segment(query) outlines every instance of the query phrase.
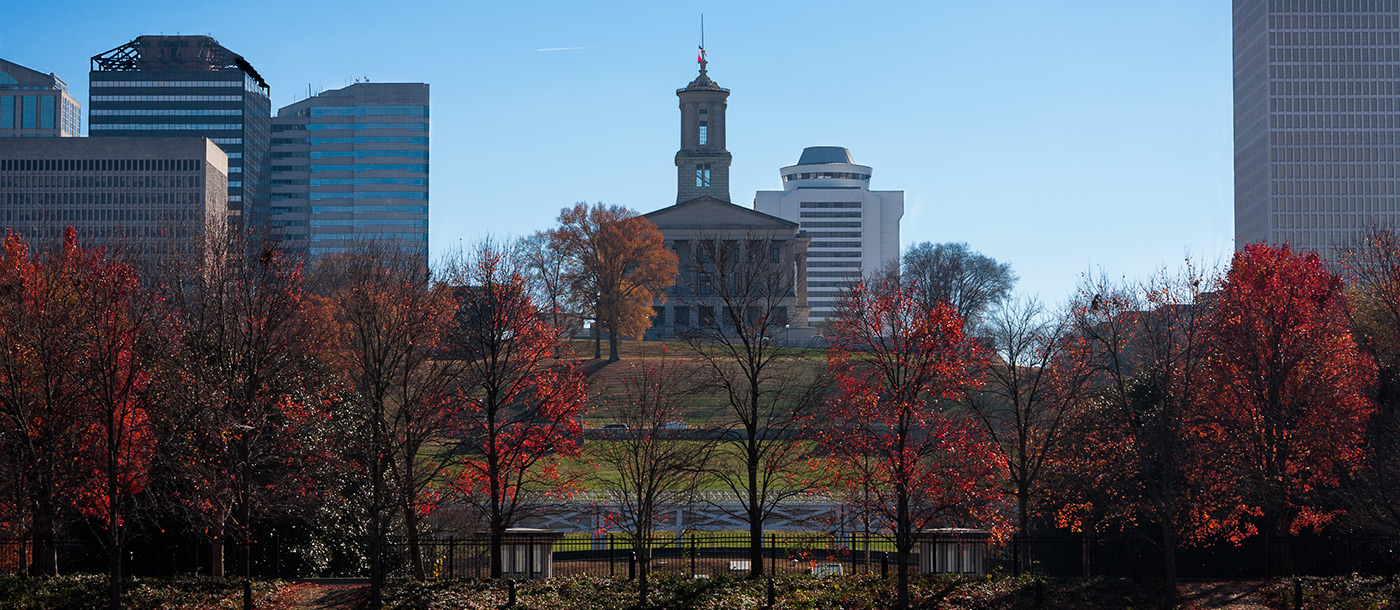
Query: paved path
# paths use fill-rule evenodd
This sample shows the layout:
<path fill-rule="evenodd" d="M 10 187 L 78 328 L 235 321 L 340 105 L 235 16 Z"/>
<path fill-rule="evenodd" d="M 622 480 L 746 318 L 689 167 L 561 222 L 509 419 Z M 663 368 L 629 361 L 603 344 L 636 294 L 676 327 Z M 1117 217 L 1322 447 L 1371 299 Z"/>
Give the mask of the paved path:
<path fill-rule="evenodd" d="M 366 592 L 367 586 L 356 579 L 344 579 L 342 580 L 307 581 L 296 582 L 287 587 L 284 595 L 278 601 L 289 610 L 347 610 L 358 606 L 358 602 Z"/>
<path fill-rule="evenodd" d="M 1185 610 L 1270 610 L 1263 602 L 1259 592 L 1264 583 L 1255 581 L 1230 581 L 1226 582 L 1183 582 L 1178 585 L 1181 598 L 1181 607 Z"/>

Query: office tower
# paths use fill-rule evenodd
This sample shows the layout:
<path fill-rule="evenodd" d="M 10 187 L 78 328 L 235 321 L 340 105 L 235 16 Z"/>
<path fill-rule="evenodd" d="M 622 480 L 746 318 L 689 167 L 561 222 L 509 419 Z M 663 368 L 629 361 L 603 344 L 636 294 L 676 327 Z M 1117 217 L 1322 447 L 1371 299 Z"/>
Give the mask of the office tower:
<path fill-rule="evenodd" d="M 316 256 L 340 251 L 370 242 L 416 252 L 426 267 L 428 254 L 429 118 L 429 85 L 420 83 L 358 83 L 341 89 L 328 91 L 280 109 L 273 123 L 271 221 L 273 234 L 291 251 Z"/>
<path fill-rule="evenodd" d="M 66 83 L 53 74 L 44 74 L 5 60 L 0 59 L 0 137 L 74 137 L 79 135 L 81 120 L 81 106 L 69 93 Z"/>
<path fill-rule="evenodd" d="M 227 216 L 228 158 L 222 150 L 206 138 L 0 138 L 0 230 L 18 230 L 33 247 L 48 249 L 60 246 L 67 227 L 75 228 L 80 244 L 112 247 L 157 258 L 191 252 L 208 226 L 219 226 Z"/>
<path fill-rule="evenodd" d="M 686 87 L 677 91 L 682 118 L 681 125 L 681 147 L 674 157 L 678 175 L 677 204 L 706 195 L 724 201 L 730 201 L 729 188 L 729 172 L 732 156 L 726 149 L 726 128 L 725 117 L 729 90 L 719 87 L 707 74 L 707 63 L 702 54 L 698 76 Z"/>
<path fill-rule="evenodd" d="M 749 267 L 751 273 L 763 276 L 748 278 L 749 286 L 764 286 L 758 300 L 774 306 L 768 314 L 778 317 L 785 336 L 772 338 L 784 343 L 805 343 L 811 336 L 808 321 L 806 282 L 803 273 L 809 240 L 796 223 L 729 202 L 728 177 L 731 155 L 725 148 L 725 101 L 730 91 L 720 88 L 707 75 L 707 63 L 701 58 L 699 76 L 684 89 L 679 90 L 681 117 L 681 148 L 675 157 L 679 173 L 677 202 L 642 216 L 657 226 L 668 248 L 677 254 L 679 275 L 675 284 L 666 291 L 666 301 L 654 303 L 655 316 L 644 338 L 649 340 L 678 338 L 701 326 L 728 332 L 730 323 L 725 302 L 705 280 L 700 267 L 713 263 L 704 255 L 702 241 L 747 245 L 744 250 L 761 252 L 767 268 Z M 742 315 L 753 317 L 758 312 L 748 311 Z"/>
<path fill-rule="evenodd" d="M 142 36 L 126 44 L 91 58 L 89 101 L 89 134 L 93 137 L 208 137 L 229 156 L 229 203 L 231 219 L 254 231 L 264 228 L 268 192 L 267 163 L 271 115 L 268 85 L 249 63 L 208 36 Z"/>
<path fill-rule="evenodd" d="M 904 191 L 872 191 L 869 187 L 871 167 L 854 164 L 847 148 L 833 146 L 804 148 L 797 164 L 780 169 L 783 191 L 758 191 L 753 204 L 756 210 L 798 223 L 811 239 L 806 262 L 808 295 L 812 322 L 824 321 L 834 315 L 842 289 L 849 287 L 854 280 L 877 273 L 887 265 L 898 264 L 900 253 L 899 223 L 904 211 Z"/>
<path fill-rule="evenodd" d="M 1397 168 L 1400 164 L 1400 0 L 1233 0 L 1235 182 L 1235 249 L 1257 242 L 1284 243 L 1317 251 L 1325 260 L 1333 257 L 1335 248 L 1352 242 L 1374 225 L 1393 225 L 1397 219 Z"/>

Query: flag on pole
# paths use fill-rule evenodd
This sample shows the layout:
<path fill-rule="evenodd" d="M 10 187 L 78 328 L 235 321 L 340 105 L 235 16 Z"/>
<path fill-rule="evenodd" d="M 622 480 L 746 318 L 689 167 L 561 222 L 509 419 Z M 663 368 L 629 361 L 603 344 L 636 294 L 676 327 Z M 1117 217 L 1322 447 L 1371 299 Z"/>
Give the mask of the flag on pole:
<path fill-rule="evenodd" d="M 699 47 L 698 55 L 697 59 L 697 63 L 704 63 L 707 59 L 706 53 L 703 47 Z"/>

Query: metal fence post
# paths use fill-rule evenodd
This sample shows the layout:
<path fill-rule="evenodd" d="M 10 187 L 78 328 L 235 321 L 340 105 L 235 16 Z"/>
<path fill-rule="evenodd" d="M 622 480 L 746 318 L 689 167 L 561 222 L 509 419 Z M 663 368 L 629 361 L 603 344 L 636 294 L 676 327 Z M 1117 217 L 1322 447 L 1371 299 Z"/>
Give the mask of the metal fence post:
<path fill-rule="evenodd" d="M 455 537 L 449 535 L 448 542 L 448 580 L 455 580 Z"/>
<path fill-rule="evenodd" d="M 696 533 L 692 531 L 691 538 L 691 568 L 692 576 L 696 575 L 698 549 L 697 544 Z"/>
<path fill-rule="evenodd" d="M 608 573 L 609 577 L 615 577 L 616 547 L 614 537 L 609 534 L 607 536 L 609 569 Z"/>
<path fill-rule="evenodd" d="M 769 550 L 770 559 L 769 574 L 774 574 L 776 570 L 777 542 L 776 533 L 770 533 Z"/>

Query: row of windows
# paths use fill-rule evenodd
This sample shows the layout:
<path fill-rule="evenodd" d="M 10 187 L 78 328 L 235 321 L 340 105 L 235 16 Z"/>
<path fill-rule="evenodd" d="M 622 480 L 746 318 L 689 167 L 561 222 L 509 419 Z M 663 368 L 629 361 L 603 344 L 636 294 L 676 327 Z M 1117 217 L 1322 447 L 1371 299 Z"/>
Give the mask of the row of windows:
<path fill-rule="evenodd" d="M 197 171 L 203 169 L 203 161 L 196 159 L 0 159 L 0 171 L 24 171 L 28 172 L 39 171 Z"/>
<path fill-rule="evenodd" d="M 815 208 L 819 209 L 824 208 L 861 208 L 862 202 L 807 202 L 805 201 L 800 203 L 800 207 L 806 209 Z"/>
<path fill-rule="evenodd" d="M 335 233 L 320 232 L 312 235 L 310 239 L 314 242 L 319 241 L 364 240 L 369 238 L 382 239 L 395 239 L 404 240 L 427 241 L 427 234 L 422 232 L 418 233 L 365 233 L 361 232 Z"/>
<path fill-rule="evenodd" d="M 352 205 L 350 206 L 315 206 L 309 208 L 310 213 L 315 214 L 338 213 L 357 213 L 394 212 L 412 214 L 428 214 L 428 206 L 418 205 L 400 205 L 378 206 Z M 296 213 L 307 213 L 308 207 L 271 207 L 268 212 L 273 215 Z"/>
<path fill-rule="evenodd" d="M 18 96 L 0 95 L 0 130 L 11 129 L 54 129 L 56 120 L 55 105 L 56 95 L 40 96 L 28 95 Z M 68 132 L 76 134 L 75 130 Z"/>
<path fill-rule="evenodd" d="M 810 288 L 847 288 L 853 285 L 855 279 L 858 279 L 853 276 L 852 279 L 844 281 L 809 281 L 806 285 Z M 809 297 L 811 294 L 809 291 Z"/>
<path fill-rule="evenodd" d="M 829 248 L 861 248 L 861 241 L 815 241 L 810 244 L 810 248 L 816 249 Z M 835 253 L 822 253 L 821 256 L 826 256 Z"/>
<path fill-rule="evenodd" d="M 167 192 L 149 193 L 44 193 L 0 192 L 0 203 L 6 207 L 5 213 L 7 220 L 39 222 L 87 221 L 103 222 L 180 220 L 194 214 L 201 214 L 205 203 L 197 194 Z"/>
<path fill-rule="evenodd" d="M 810 221 L 800 223 L 801 228 L 861 228 L 861 222 L 857 221 L 853 222 L 847 221 Z"/>
<path fill-rule="evenodd" d="M 1400 35 L 1393 31 L 1362 31 L 1352 30 L 1346 31 L 1290 30 L 1278 30 L 1269 33 L 1269 44 L 1276 45 L 1311 47 L 1324 46 L 1332 47 L 1345 46 L 1394 46 L 1400 43 Z"/>
<path fill-rule="evenodd" d="M 782 175 L 782 181 L 813 179 L 843 179 L 869 181 L 871 175 L 847 172 L 805 172 Z"/>
<path fill-rule="evenodd" d="M 196 102 L 219 101 L 243 101 L 243 95 L 94 95 L 89 97 L 91 102 Z"/>
<path fill-rule="evenodd" d="M 1400 26 L 1395 16 L 1373 14 L 1377 11 L 1393 12 L 1400 10 L 1394 0 L 1328 0 L 1326 5 L 1319 4 L 1317 0 L 1269 0 L 1269 22 L 1270 28 L 1322 28 L 1329 29 L 1396 28 Z M 1357 15 L 1339 15 L 1340 12 L 1364 13 Z"/>
<path fill-rule="evenodd" d="M 313 201 L 329 199 L 363 199 L 386 198 L 413 199 L 427 200 L 428 196 L 427 192 L 356 192 L 354 193 L 311 193 L 309 198 Z"/>
<path fill-rule="evenodd" d="M 1362 197 L 1350 196 L 1343 197 L 1271 197 L 1271 209 L 1275 212 L 1342 212 L 1349 213 L 1372 212 L 1397 212 L 1397 199 L 1390 197 Z"/>
<path fill-rule="evenodd" d="M 858 278 L 861 274 L 859 270 L 849 270 L 845 271 L 809 271 L 806 275 L 810 278 L 830 278 L 834 277 L 851 278 Z"/>
<path fill-rule="evenodd" d="M 1397 172 L 1397 166 L 1393 164 L 1300 164 L 1276 163 L 1270 165 L 1272 178 L 1343 179 L 1395 178 L 1400 176 Z"/>
<path fill-rule="evenodd" d="M 425 173 L 429 170 L 426 164 L 355 164 L 351 165 L 309 165 L 310 172 L 351 171 L 355 172 L 372 171 L 403 171 Z M 273 171 L 278 171 L 279 166 L 274 166 Z M 298 166 L 284 166 L 288 167 L 300 167 Z"/>
<path fill-rule="evenodd" d="M 860 231 L 852 232 L 815 231 L 808 234 L 813 238 L 858 238 L 862 235 Z"/>
<path fill-rule="evenodd" d="M 314 228 L 336 226 L 401 226 L 426 228 L 428 224 L 428 219 L 399 219 L 311 219 L 308 225 Z"/>
<path fill-rule="evenodd" d="M 1274 97 L 1270 99 L 1270 112 L 1400 112 L 1400 98 L 1394 97 Z"/>
<path fill-rule="evenodd" d="M 1363 114 L 1311 113 L 1305 114 L 1275 113 L 1270 118 L 1270 127 L 1276 129 L 1392 129 L 1400 127 L 1400 118 L 1393 114 Z"/>
<path fill-rule="evenodd" d="M 1400 84 L 1393 80 L 1381 80 L 1379 81 L 1279 81 L 1271 82 L 1269 87 L 1271 95 L 1304 96 L 1345 96 L 1349 95 L 1364 96 L 1391 96 L 1400 94 Z M 1400 62 L 1400 48 L 1386 54 L 1393 56 L 1388 59 L 1372 61 Z M 1318 58 L 1305 61 L 1339 61 L 1334 59 L 1328 60 Z"/>
<path fill-rule="evenodd" d="M 800 212 L 800 218 L 861 218 L 861 212 Z"/>
<path fill-rule="evenodd" d="M 824 258 L 857 258 L 861 257 L 861 252 L 837 251 L 839 252 L 809 252 L 809 259 Z"/>
<path fill-rule="evenodd" d="M 692 313 L 699 328 L 712 328 L 731 325 L 734 319 L 742 317 L 747 324 L 755 324 L 763 314 L 763 310 L 757 307 L 749 307 L 742 316 L 737 315 L 738 311 L 733 309 L 723 310 L 710 306 L 678 306 L 670 308 L 662 307 L 654 307 L 653 326 L 667 326 L 667 308 L 673 313 L 672 324 L 679 329 L 692 328 Z M 788 319 L 788 309 L 784 307 L 776 307 L 771 310 L 772 327 L 779 328 L 786 326 Z M 721 311 L 726 315 L 720 316 Z"/>
<path fill-rule="evenodd" d="M 198 188 L 203 181 L 199 175 L 176 176 L 136 175 L 89 175 L 83 176 L 67 174 L 49 175 L 6 175 L 0 174 L 0 188 L 31 189 L 145 189 Z"/>
<path fill-rule="evenodd" d="M 270 141 L 273 145 L 300 144 L 308 144 L 315 146 L 330 144 L 351 144 L 388 143 L 428 145 L 428 137 L 402 136 L 367 136 L 365 137 L 333 137 L 311 138 L 274 138 Z"/>
<path fill-rule="evenodd" d="M 1394 78 L 1396 71 L 1392 65 L 1353 64 L 1270 64 L 1269 69 L 1270 79 L 1294 79 L 1339 80 L 1344 79 L 1365 80 L 1387 78 Z"/>
<path fill-rule="evenodd" d="M 1396 181 L 1340 181 L 1318 180 L 1295 181 L 1289 180 L 1271 181 L 1270 195 L 1388 195 L 1397 193 Z"/>
<path fill-rule="evenodd" d="M 857 261 L 837 261 L 815 260 L 809 259 L 808 264 L 808 269 L 821 268 L 861 268 L 861 262 Z M 834 255 L 839 253 L 831 253 Z"/>
<path fill-rule="evenodd" d="M 338 178 L 334 179 L 310 179 L 310 186 L 349 185 L 384 184 L 395 184 L 404 185 L 427 186 L 428 182 L 426 178 L 353 178 L 343 179 Z"/>
<path fill-rule="evenodd" d="M 89 130 L 150 131 L 162 131 L 171 130 L 175 131 L 202 130 L 222 130 L 239 131 L 243 128 L 241 123 L 218 123 L 214 124 L 90 124 Z"/>
<path fill-rule="evenodd" d="M 310 108 L 310 117 L 315 118 L 329 116 L 351 116 L 355 117 L 388 115 L 393 116 L 428 117 L 428 106 L 404 106 L 386 105 L 384 106 L 348 106 L 338 107 L 332 106 L 314 107 Z"/>
<path fill-rule="evenodd" d="M 1271 161 L 1278 162 L 1330 163 L 1335 162 L 1389 162 L 1400 161 L 1400 155 L 1396 153 L 1400 148 L 1393 144 L 1371 146 L 1343 147 L 1311 145 L 1292 143 L 1279 143 L 1270 148 Z M 1285 136 L 1284 140 L 1292 139 Z"/>
<path fill-rule="evenodd" d="M 1278 228 L 1329 228 L 1362 229 L 1372 226 L 1376 226 L 1389 219 L 1390 215 L 1364 214 L 1274 214 L 1271 218 L 1271 226 Z"/>
<path fill-rule="evenodd" d="M 358 150 L 354 151 L 310 151 L 310 159 L 333 158 L 350 158 L 389 157 L 428 158 L 428 151 L 420 150 Z M 305 153 L 289 153 L 293 155 L 303 154 Z"/>
<path fill-rule="evenodd" d="M 91 109 L 90 116 L 241 116 L 243 113 L 242 109 Z"/>
<path fill-rule="evenodd" d="M 242 145 L 242 138 L 209 138 L 214 144 L 229 145 Z M 243 156 L 239 152 L 238 157 Z M 232 153 L 229 158 L 233 158 Z"/>
<path fill-rule="evenodd" d="M 341 124 L 331 124 L 309 124 L 304 127 L 308 131 L 345 130 L 379 130 L 404 129 L 422 131 L 428 131 L 428 123 L 363 123 Z"/>
<path fill-rule="evenodd" d="M 90 83 L 91 87 L 239 87 L 243 87 L 243 83 L 239 81 L 140 81 L 102 80 L 92 79 Z"/>

